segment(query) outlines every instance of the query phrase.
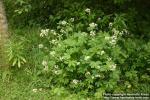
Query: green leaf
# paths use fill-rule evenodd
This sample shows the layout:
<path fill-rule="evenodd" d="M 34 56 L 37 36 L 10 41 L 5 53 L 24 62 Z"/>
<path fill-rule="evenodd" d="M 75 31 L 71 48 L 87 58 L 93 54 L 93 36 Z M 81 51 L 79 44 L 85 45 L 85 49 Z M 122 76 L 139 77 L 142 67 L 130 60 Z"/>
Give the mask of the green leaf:
<path fill-rule="evenodd" d="M 15 66 L 17 62 L 18 59 L 16 57 L 13 61 L 12 66 Z"/>

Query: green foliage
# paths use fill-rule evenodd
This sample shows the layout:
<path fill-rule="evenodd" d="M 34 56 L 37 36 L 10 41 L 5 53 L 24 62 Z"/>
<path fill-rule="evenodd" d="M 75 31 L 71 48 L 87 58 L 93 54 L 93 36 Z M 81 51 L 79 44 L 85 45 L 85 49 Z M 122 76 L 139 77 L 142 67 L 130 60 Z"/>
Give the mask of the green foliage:
<path fill-rule="evenodd" d="M 123 4 L 128 1 L 133 1 L 131 0 L 113 0 L 115 4 Z"/>
<path fill-rule="evenodd" d="M 76 100 L 91 100 L 103 98 L 103 93 L 106 92 L 114 93 L 135 92 L 149 92 L 149 87 L 146 89 L 146 85 L 150 83 L 150 56 L 149 25 L 149 12 L 146 7 L 140 6 L 140 0 L 136 2 L 133 0 L 91 0 L 41 0 L 19 0 L 15 1 L 9 0 L 5 1 L 8 19 L 9 19 L 10 25 L 19 27 L 20 29 L 15 29 L 8 45 L 9 60 L 12 66 L 15 66 L 21 68 L 11 68 L 11 74 L 7 72 L 2 75 L 1 74 L 3 81 L 8 74 L 10 82 L 12 74 L 16 78 L 14 84 L 11 84 L 14 88 L 10 99 L 21 99 L 25 97 L 25 99 L 46 99 L 48 98 L 60 100 L 67 100 L 71 99 Z M 40 28 L 33 28 L 32 26 L 40 26 Z M 145 0 L 141 4 L 147 4 Z M 23 93 L 20 97 L 16 95 Z M 0 95 L 5 94 L 3 91 Z M 29 84 L 27 88 L 27 84 Z"/>
<path fill-rule="evenodd" d="M 129 81 L 132 85 L 133 87 L 137 87 L 138 82 L 147 82 L 149 83 L 150 81 L 149 80 L 150 78 L 148 72 L 149 74 L 149 70 L 148 70 L 150 54 L 148 49 L 149 47 L 149 42 L 147 43 L 144 42 L 146 41 L 134 39 L 127 39 L 125 43 L 124 41 L 124 49 L 126 52 L 126 54 L 128 57 L 125 61 L 123 65 L 121 65 L 125 67 L 123 68 L 122 69 L 122 73 L 126 74 L 125 75 L 122 79 L 124 80 L 124 79 Z"/>
<path fill-rule="evenodd" d="M 25 52 L 24 47 L 24 43 L 20 40 L 21 41 L 14 39 L 12 39 L 12 41 L 11 39 L 7 45 L 7 49 L 8 47 L 7 51 L 9 59 L 11 66 L 17 66 L 19 68 L 24 64 L 26 63 L 26 60 L 24 56 L 24 50 Z"/>
<path fill-rule="evenodd" d="M 41 63 L 43 67 L 43 71 L 49 75 L 50 84 L 56 86 L 63 86 L 76 93 L 82 91 L 84 95 L 93 95 L 94 91 L 96 98 L 101 98 L 101 96 L 99 97 L 105 91 L 109 92 L 115 89 L 119 80 L 120 73 L 118 63 L 123 63 L 124 58 L 122 57 L 123 53 L 119 44 L 118 44 L 123 34 L 126 34 L 127 30 L 125 29 L 126 27 L 124 20 L 121 20 L 122 17 L 117 15 L 114 19 L 114 21 L 109 23 L 110 22 L 104 22 L 108 16 L 105 16 L 96 20 L 97 23 L 94 23 L 95 18 L 92 14 L 91 10 L 87 8 L 82 12 L 82 15 L 78 19 L 72 18 L 57 22 L 58 25 L 56 29 L 42 29 L 39 35 L 41 38 L 41 42 L 38 47 L 46 54 Z M 102 30 L 104 24 L 107 28 Z M 82 22 L 79 20 L 82 19 Z"/>

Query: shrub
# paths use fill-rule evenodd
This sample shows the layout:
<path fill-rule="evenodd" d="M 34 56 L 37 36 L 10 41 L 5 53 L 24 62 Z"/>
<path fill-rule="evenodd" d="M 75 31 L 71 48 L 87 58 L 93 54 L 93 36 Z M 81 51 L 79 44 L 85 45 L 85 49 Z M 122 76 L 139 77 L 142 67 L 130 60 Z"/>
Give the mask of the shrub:
<path fill-rule="evenodd" d="M 41 63 L 43 67 L 42 73 L 46 73 L 49 77 L 50 85 L 59 86 L 63 86 L 76 93 L 80 91 L 85 95 L 94 94 L 95 92 L 95 96 L 100 98 L 104 91 L 109 92 L 116 88 L 120 73 L 119 64 L 124 62 L 124 57 L 121 57 L 124 55 L 118 42 L 121 41 L 122 35 L 127 33 L 123 20 L 120 21 L 121 16 L 115 16 L 114 21 L 109 23 L 105 22 L 107 17 L 109 22 L 109 18 L 106 16 L 99 18 L 94 22 L 90 19 L 92 15 L 90 9 L 85 9 L 82 18 L 76 19 L 72 18 L 65 20 L 60 21 L 56 24 L 58 25 L 56 29 L 42 29 L 39 35 L 41 37 L 42 43 L 39 44 L 38 48 L 46 54 Z M 105 25 L 108 28 L 102 29 Z M 81 23 L 80 19 L 84 20 Z M 123 27 L 118 27 L 121 26 Z"/>

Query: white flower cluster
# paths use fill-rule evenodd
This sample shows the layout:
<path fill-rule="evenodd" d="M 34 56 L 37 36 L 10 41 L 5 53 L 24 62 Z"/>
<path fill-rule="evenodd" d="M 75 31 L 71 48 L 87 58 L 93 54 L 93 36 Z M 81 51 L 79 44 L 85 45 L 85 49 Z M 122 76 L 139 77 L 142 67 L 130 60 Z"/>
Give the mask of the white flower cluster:
<path fill-rule="evenodd" d="M 97 24 L 93 22 L 89 24 L 90 29 L 91 28 L 94 29 L 97 27 Z"/>
<path fill-rule="evenodd" d="M 85 75 L 86 77 L 91 77 L 93 79 L 97 78 L 101 78 L 102 76 L 99 74 L 93 75 L 89 72 L 86 72 Z M 90 75 L 91 76 L 89 76 L 89 75 Z"/>
<path fill-rule="evenodd" d="M 106 54 L 105 53 L 105 51 L 103 49 L 100 53 L 100 55 Z"/>
<path fill-rule="evenodd" d="M 60 33 L 65 33 L 67 32 L 63 29 L 60 29 Z"/>
<path fill-rule="evenodd" d="M 96 34 L 96 31 L 92 31 L 94 30 L 90 31 L 90 35 L 93 36 L 97 35 Z"/>
<path fill-rule="evenodd" d="M 67 22 L 63 20 L 61 23 L 62 25 L 66 25 L 67 23 Z"/>
<path fill-rule="evenodd" d="M 47 61 L 43 60 L 42 63 L 42 64 L 44 67 L 43 71 L 44 69 L 44 71 L 48 71 L 48 65 Z"/>
<path fill-rule="evenodd" d="M 127 88 L 131 88 L 132 86 L 133 85 L 129 84 L 128 83 Z"/>
<path fill-rule="evenodd" d="M 53 35 L 57 35 L 56 31 L 54 30 L 50 30 L 50 31 Z"/>
<path fill-rule="evenodd" d="M 55 65 L 54 68 L 57 69 L 59 68 L 58 65 Z"/>
<path fill-rule="evenodd" d="M 112 58 L 110 57 L 107 58 L 108 61 L 112 61 Z"/>
<path fill-rule="evenodd" d="M 126 33 L 124 34 L 129 35 L 130 34 L 128 30 L 127 29 L 123 29 L 123 33 Z"/>
<path fill-rule="evenodd" d="M 121 35 L 119 31 L 115 29 L 112 30 L 114 34 L 113 36 L 107 36 L 106 35 L 105 40 L 108 40 L 111 45 L 115 45 L 117 42 L 118 36 Z"/>
<path fill-rule="evenodd" d="M 49 42 L 53 44 L 57 44 L 58 42 L 58 41 L 54 39 L 50 41 Z"/>
<path fill-rule="evenodd" d="M 71 82 L 74 84 L 78 84 L 79 82 L 79 80 L 75 79 Z"/>
<path fill-rule="evenodd" d="M 60 70 L 58 65 L 54 65 L 53 69 L 54 67 L 53 72 L 55 75 L 58 75 L 62 73 L 62 70 Z"/>
<path fill-rule="evenodd" d="M 59 70 L 55 70 L 54 73 L 55 75 L 59 75 L 60 73 L 60 71 Z"/>
<path fill-rule="evenodd" d="M 96 66 L 96 69 L 100 69 L 102 67 L 100 66 Z"/>
<path fill-rule="evenodd" d="M 110 70 L 113 71 L 116 69 L 116 64 L 113 64 L 109 66 Z"/>
<path fill-rule="evenodd" d="M 115 45 L 117 42 L 117 36 L 115 35 L 111 36 L 110 37 L 108 36 L 105 37 L 105 40 L 110 41 L 108 42 L 112 45 Z"/>
<path fill-rule="evenodd" d="M 96 77 L 92 76 L 90 77 L 93 79 Z"/>
<path fill-rule="evenodd" d="M 97 78 L 100 78 L 102 76 L 98 74 L 94 76 Z"/>
<path fill-rule="evenodd" d="M 43 48 L 45 46 L 42 44 L 40 44 L 38 45 L 39 49 Z"/>
<path fill-rule="evenodd" d="M 85 76 L 91 75 L 91 73 L 89 71 L 85 73 Z"/>
<path fill-rule="evenodd" d="M 55 51 L 51 51 L 50 54 L 51 56 L 55 56 L 56 52 Z"/>
<path fill-rule="evenodd" d="M 68 24 L 67 21 L 63 20 L 64 21 L 61 21 L 57 24 L 65 26 Z"/>
<path fill-rule="evenodd" d="M 36 89 L 32 89 L 33 92 L 37 92 L 39 90 L 35 88 Z"/>
<path fill-rule="evenodd" d="M 90 59 L 90 56 L 85 56 L 84 60 L 86 61 Z"/>
<path fill-rule="evenodd" d="M 120 31 L 115 28 L 113 28 L 112 31 L 114 34 L 114 35 L 118 36 L 122 36 L 123 35 L 123 31 L 120 32 Z"/>
<path fill-rule="evenodd" d="M 124 31 L 120 31 L 115 28 L 112 29 L 113 35 L 111 36 L 107 36 L 106 35 L 105 40 L 110 41 L 108 42 L 112 45 L 115 45 L 117 43 L 118 37 L 122 36 L 125 31 L 123 30 Z M 110 24 L 112 24 L 111 22 Z"/>
<path fill-rule="evenodd" d="M 110 28 L 114 25 L 113 24 L 111 21 L 109 24 L 109 28 Z"/>
<path fill-rule="evenodd" d="M 86 13 L 90 14 L 91 10 L 88 8 L 86 8 L 85 11 Z"/>
<path fill-rule="evenodd" d="M 93 22 L 91 23 L 90 23 L 88 28 L 87 28 L 89 32 L 90 30 L 90 34 L 91 36 L 95 36 L 96 34 L 95 28 L 96 29 L 97 28 L 97 24 Z"/>
<path fill-rule="evenodd" d="M 70 22 L 74 22 L 74 18 L 70 18 Z"/>
<path fill-rule="evenodd" d="M 82 36 L 86 36 L 89 35 L 85 32 L 82 32 L 81 34 Z"/>
<path fill-rule="evenodd" d="M 50 29 L 42 29 L 40 35 L 40 37 L 48 36 L 49 30 Z"/>
<path fill-rule="evenodd" d="M 39 91 L 40 91 L 44 90 L 42 88 L 36 89 L 38 88 L 34 88 L 33 90 L 32 88 L 32 92 L 36 92 L 35 93 Z"/>
<path fill-rule="evenodd" d="M 80 65 L 80 62 L 75 63 L 78 65 Z"/>
<path fill-rule="evenodd" d="M 113 71 L 116 69 L 116 64 L 113 62 L 111 57 L 109 57 L 108 56 L 107 61 L 112 64 L 109 65 L 109 68 L 112 72 Z"/>
<path fill-rule="evenodd" d="M 96 20 L 100 21 L 102 19 L 100 17 Z"/>

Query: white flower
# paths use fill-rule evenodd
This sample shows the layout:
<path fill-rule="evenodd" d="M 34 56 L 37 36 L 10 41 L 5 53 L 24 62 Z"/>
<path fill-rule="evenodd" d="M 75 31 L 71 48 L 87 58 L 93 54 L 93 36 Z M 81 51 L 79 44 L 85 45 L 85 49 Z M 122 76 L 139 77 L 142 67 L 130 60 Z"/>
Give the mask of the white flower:
<path fill-rule="evenodd" d="M 91 11 L 88 7 L 87 9 L 86 7 L 85 12 L 90 14 Z"/>
<path fill-rule="evenodd" d="M 57 76 L 59 73 L 59 71 L 55 70 L 54 72 Z"/>
<path fill-rule="evenodd" d="M 96 77 L 100 77 L 102 76 L 98 74 L 96 75 L 94 76 Z"/>
<path fill-rule="evenodd" d="M 57 29 L 61 29 L 61 26 L 57 26 Z"/>
<path fill-rule="evenodd" d="M 96 77 L 93 76 L 90 78 L 94 79 Z"/>
<path fill-rule="evenodd" d="M 127 88 L 131 88 L 131 84 L 129 84 L 128 83 Z"/>
<path fill-rule="evenodd" d="M 67 23 L 67 22 L 63 20 L 61 23 L 61 24 L 65 26 Z"/>
<path fill-rule="evenodd" d="M 80 35 L 87 36 L 87 33 L 86 32 L 82 32 L 82 34 Z"/>
<path fill-rule="evenodd" d="M 110 71 L 111 69 L 112 71 L 116 69 L 116 64 L 114 64 L 108 67 L 110 67 Z"/>
<path fill-rule="evenodd" d="M 80 62 L 77 62 L 77 65 L 80 65 Z"/>
<path fill-rule="evenodd" d="M 57 35 L 56 31 L 54 30 L 49 31 L 54 35 Z"/>
<path fill-rule="evenodd" d="M 111 21 L 109 24 L 109 27 L 112 27 L 113 23 Z"/>
<path fill-rule="evenodd" d="M 86 60 L 86 61 L 90 59 L 90 56 L 85 56 L 84 60 Z"/>
<path fill-rule="evenodd" d="M 106 36 L 105 39 L 106 40 L 112 45 L 115 45 L 117 42 L 117 35 L 116 34 L 110 37 L 108 36 Z"/>
<path fill-rule="evenodd" d="M 87 76 L 91 74 L 89 71 L 85 73 L 85 76 Z"/>
<path fill-rule="evenodd" d="M 48 50 L 48 47 L 44 47 L 45 50 Z"/>
<path fill-rule="evenodd" d="M 31 90 L 34 92 L 37 92 L 37 89 L 36 88 Z"/>
<path fill-rule="evenodd" d="M 96 20 L 100 21 L 102 19 L 100 17 Z"/>
<path fill-rule="evenodd" d="M 40 49 L 44 47 L 44 45 L 43 44 L 39 44 L 38 46 Z"/>
<path fill-rule="evenodd" d="M 103 49 L 100 53 L 100 55 L 106 54 L 105 53 L 105 51 Z"/>
<path fill-rule="evenodd" d="M 109 40 L 111 38 L 109 36 L 105 36 L 105 40 Z"/>
<path fill-rule="evenodd" d="M 52 45 L 53 44 L 56 44 L 57 42 L 57 40 L 51 40 Z"/>
<path fill-rule="evenodd" d="M 118 34 L 121 36 L 123 35 L 124 31 L 122 31 Z"/>
<path fill-rule="evenodd" d="M 71 18 L 70 21 L 73 22 L 74 22 L 74 18 Z"/>
<path fill-rule="evenodd" d="M 40 37 L 48 36 L 49 29 L 42 29 L 40 35 Z"/>
<path fill-rule="evenodd" d="M 114 36 L 110 37 L 109 42 L 111 45 L 115 45 L 117 42 L 117 36 L 116 35 L 112 35 Z"/>
<path fill-rule="evenodd" d="M 43 60 L 42 63 L 43 66 L 47 66 L 48 65 L 47 61 Z"/>
<path fill-rule="evenodd" d="M 63 29 L 61 29 L 60 31 L 61 33 L 65 33 L 67 32 Z"/>
<path fill-rule="evenodd" d="M 57 53 L 55 51 L 51 51 L 50 54 L 51 55 L 53 56 Z"/>
<path fill-rule="evenodd" d="M 116 40 L 114 39 L 112 39 L 109 43 L 113 45 L 117 44 L 116 43 Z"/>
<path fill-rule="evenodd" d="M 51 33 L 52 31 L 52 33 L 56 31 L 54 30 L 50 30 Z"/>
<path fill-rule="evenodd" d="M 39 91 L 42 91 L 44 89 L 40 88 L 39 87 Z"/>
<path fill-rule="evenodd" d="M 75 79 L 72 81 L 74 84 L 78 84 L 79 80 Z"/>
<path fill-rule="evenodd" d="M 107 60 L 110 61 L 113 59 L 109 57 L 108 56 Z"/>
<path fill-rule="evenodd" d="M 90 35 L 93 36 L 95 36 L 96 31 L 95 33 L 95 31 L 90 31 Z"/>
<path fill-rule="evenodd" d="M 115 28 L 113 28 L 112 31 L 115 35 L 118 35 L 120 32 Z"/>
<path fill-rule="evenodd" d="M 42 70 L 47 71 L 48 71 L 48 66 L 47 65 L 43 67 L 45 68 Z"/>
<path fill-rule="evenodd" d="M 100 69 L 102 67 L 100 66 L 96 66 L 97 69 Z"/>
<path fill-rule="evenodd" d="M 117 40 L 117 36 L 115 35 L 114 34 L 111 38 L 111 39 L 116 40 Z"/>
<path fill-rule="evenodd" d="M 55 65 L 54 68 L 57 69 L 58 69 L 58 65 Z"/>
<path fill-rule="evenodd" d="M 90 23 L 89 26 L 89 27 L 93 29 L 97 27 L 97 24 L 93 22 L 94 23 Z"/>
<path fill-rule="evenodd" d="M 130 34 L 128 30 L 127 29 L 123 29 L 123 32 L 128 35 L 129 34 Z"/>

